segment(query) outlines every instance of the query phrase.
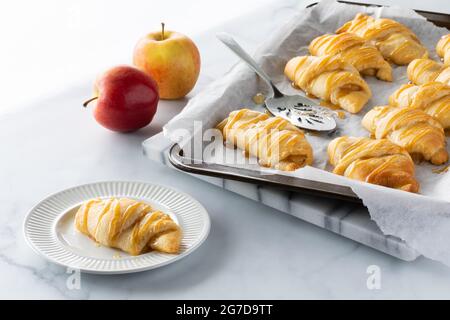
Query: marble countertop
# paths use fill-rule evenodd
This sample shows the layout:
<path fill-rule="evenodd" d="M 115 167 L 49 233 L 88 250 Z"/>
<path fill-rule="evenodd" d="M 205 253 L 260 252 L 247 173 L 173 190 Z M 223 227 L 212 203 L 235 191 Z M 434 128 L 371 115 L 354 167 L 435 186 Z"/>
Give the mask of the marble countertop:
<path fill-rule="evenodd" d="M 183 107 L 187 100 L 160 103 L 158 113 L 152 125 L 132 134 L 114 134 L 96 125 L 89 111 L 81 109 L 81 103 L 91 92 L 91 81 L 86 81 L 78 85 L 72 85 L 47 98 L 42 98 L 27 106 L 0 116 L 0 145 L 2 149 L 0 159 L 0 201 L 2 208 L 0 215 L 0 298 L 56 298 L 125 299 L 129 298 L 162 299 L 225 299 L 316 298 L 321 299 L 354 298 L 372 299 L 387 298 L 450 298 L 450 268 L 425 258 L 419 258 L 413 262 L 404 262 L 272 209 L 146 159 L 142 154 L 141 142 L 160 131 L 162 125 Z M 28 210 L 46 195 L 74 185 L 95 181 L 118 180 L 138 180 L 173 186 L 190 194 L 201 202 L 210 213 L 212 226 L 209 238 L 196 252 L 186 258 L 166 267 L 142 273 L 116 276 L 81 275 L 79 289 L 68 286 L 70 275 L 65 268 L 54 265 L 34 253 L 26 244 L 22 234 L 22 221 Z M 266 33 L 283 23 L 303 2 L 285 0 L 256 9 L 254 13 L 193 37 L 202 52 L 203 64 L 201 78 L 193 94 L 225 71 L 237 60 L 225 50 L 220 50 L 213 36 L 218 30 L 232 32 L 246 48 L 253 49 Z M 448 11 L 443 1 L 412 1 L 396 3 L 433 11 Z M 268 22 L 261 28 L 243 28 L 242 26 L 257 25 L 258 20 Z"/>

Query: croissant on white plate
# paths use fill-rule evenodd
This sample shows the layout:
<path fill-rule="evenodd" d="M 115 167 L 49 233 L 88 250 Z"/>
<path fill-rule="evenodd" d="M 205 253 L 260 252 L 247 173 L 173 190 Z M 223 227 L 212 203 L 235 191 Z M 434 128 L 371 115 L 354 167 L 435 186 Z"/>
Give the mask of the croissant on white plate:
<path fill-rule="evenodd" d="M 313 154 L 312 147 L 306 139 L 303 131 L 296 127 L 286 120 L 279 117 L 271 117 L 264 113 L 247 109 L 241 109 L 230 113 L 217 127 L 221 130 L 225 141 L 239 148 L 244 151 L 246 155 L 251 155 L 257 157 L 260 165 L 286 171 L 291 171 L 313 163 Z"/>
<path fill-rule="evenodd" d="M 450 86 L 450 66 L 446 66 L 441 63 L 428 59 L 415 59 L 408 65 L 407 70 L 407 74 L 410 81 L 415 84 L 419 85 L 434 81 L 440 82 Z"/>
<path fill-rule="evenodd" d="M 418 108 L 437 119 L 445 130 L 450 128 L 450 86 L 444 84 L 439 82 L 429 82 L 422 85 L 404 84 L 389 97 L 389 104 L 394 107 L 411 108 Z"/>
<path fill-rule="evenodd" d="M 393 143 L 386 139 L 381 139 L 377 140 L 364 137 L 353 137 L 343 136 L 335 139 L 330 142 L 328 146 L 328 153 L 329 161 L 334 167 L 333 173 L 353 179 L 397 189 L 412 192 L 418 192 L 419 188 L 419 184 L 415 178 L 415 166 L 408 152 L 403 148 Z"/>
<path fill-rule="evenodd" d="M 450 34 L 448 34 L 441 37 L 436 46 L 436 51 L 440 58 L 441 57 L 445 65 L 450 65 Z"/>
<path fill-rule="evenodd" d="M 421 43 L 417 36 L 408 28 L 402 24 L 391 19 L 381 18 L 376 18 L 360 13 L 358 13 L 353 20 L 349 21 L 337 30 L 336 33 L 349 32 L 357 35 L 375 45 L 380 51 L 384 58 L 398 65 L 405 65 L 417 58 L 424 58 L 428 57 L 428 51 Z"/>
<path fill-rule="evenodd" d="M 375 76 L 381 80 L 388 81 L 392 81 L 392 69 L 390 65 L 383 57 L 376 47 L 368 43 L 362 38 L 354 34 L 346 32 L 338 34 L 327 34 L 317 37 L 310 43 L 309 48 L 310 53 L 315 56 L 334 55 L 340 58 L 346 62 L 352 65 L 363 75 Z"/>
<path fill-rule="evenodd" d="M 286 64 L 284 72 L 287 77 L 298 87 L 308 94 L 329 102 L 339 107 L 352 113 L 356 113 L 360 111 L 371 97 L 371 92 L 369 87 L 355 67 L 336 56 L 327 55 L 318 57 L 314 56 L 301 56 L 293 58 Z"/>
<path fill-rule="evenodd" d="M 442 126 L 437 120 L 420 109 L 408 108 L 398 108 L 390 106 L 375 107 L 366 114 L 362 121 L 363 126 L 377 139 L 387 139 L 405 148 L 414 159 L 419 160 L 425 159 L 433 164 L 438 165 L 445 163 L 448 159 L 448 154 L 446 148 L 446 142 L 444 130 Z"/>
<path fill-rule="evenodd" d="M 143 202 L 127 198 L 116 198 L 112 197 L 107 199 L 92 199 L 82 204 L 76 213 L 75 222 L 76 229 L 104 246 L 120 249 L 132 255 L 138 255 L 153 250 L 169 253 L 178 253 L 180 246 L 182 234 L 181 228 L 172 220 L 170 216 L 160 211 L 151 209 L 151 206 Z"/>

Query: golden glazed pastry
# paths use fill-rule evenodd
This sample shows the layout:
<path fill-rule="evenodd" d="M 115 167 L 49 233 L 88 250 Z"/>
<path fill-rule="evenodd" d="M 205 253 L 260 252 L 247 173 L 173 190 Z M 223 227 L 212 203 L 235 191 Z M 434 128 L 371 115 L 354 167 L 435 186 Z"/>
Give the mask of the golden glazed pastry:
<path fill-rule="evenodd" d="M 446 143 L 444 131 L 441 125 L 436 119 L 419 109 L 407 108 L 397 108 L 389 106 L 379 106 L 374 108 L 365 115 L 362 121 L 363 126 L 370 132 L 374 138 L 379 139 L 386 138 L 392 142 L 404 147 L 414 159 L 420 160 L 424 159 L 436 165 L 444 164 L 448 159 L 448 154 L 446 150 Z"/>
<path fill-rule="evenodd" d="M 288 121 L 278 117 L 269 117 L 267 114 L 247 109 L 241 109 L 230 113 L 228 117 L 221 122 L 217 127 L 221 130 L 225 140 L 243 150 L 248 154 L 252 155 L 258 158 L 260 165 L 286 171 L 291 171 L 313 163 L 313 152 L 311 147 L 304 135 L 303 131 L 294 126 Z"/>
<path fill-rule="evenodd" d="M 301 56 L 291 59 L 286 65 L 284 72 L 287 77 L 298 87 L 308 94 L 329 102 L 346 110 L 352 113 L 359 112 L 371 97 L 371 91 L 367 84 L 360 75 L 357 69 L 350 64 L 335 56 L 328 55 L 319 57 L 311 56 Z"/>
<path fill-rule="evenodd" d="M 450 66 L 446 66 L 438 62 L 428 59 L 415 59 L 408 65 L 407 70 L 407 74 L 410 81 L 417 85 L 426 84 L 424 83 L 435 81 L 450 85 Z"/>
<path fill-rule="evenodd" d="M 344 32 L 336 35 L 326 34 L 316 38 L 310 43 L 309 48 L 310 54 L 316 56 L 331 55 L 335 55 L 353 66 L 363 75 L 375 76 L 381 80 L 388 81 L 392 81 L 392 69 L 390 65 L 383 57 L 376 47 L 367 43 L 363 38 L 351 33 Z"/>
<path fill-rule="evenodd" d="M 343 136 L 332 140 L 328 146 L 328 151 L 329 161 L 334 167 L 333 173 L 353 179 L 397 189 L 412 192 L 418 192 L 419 188 L 419 184 L 414 177 L 415 169 L 413 161 L 405 149 L 385 139 L 376 140 L 363 137 L 351 137 Z"/>
<path fill-rule="evenodd" d="M 108 199 L 92 199 L 84 203 L 79 209 L 76 214 L 75 221 L 75 226 L 77 230 L 90 237 L 97 242 L 105 246 L 117 248 L 134 255 L 138 255 L 146 252 L 150 250 L 155 250 L 167 253 L 179 253 L 182 232 L 180 227 L 166 214 L 160 211 L 155 211 L 147 204 L 143 202 L 126 198 L 110 198 Z"/>
<path fill-rule="evenodd" d="M 336 31 L 336 33 L 348 32 L 353 33 L 374 44 L 379 50 L 385 59 L 399 65 L 405 65 L 417 58 L 424 58 L 428 57 L 428 51 L 420 42 L 416 35 L 407 27 L 393 20 L 384 18 L 376 18 L 360 13 L 358 13 L 353 20 L 349 21 Z"/>
<path fill-rule="evenodd" d="M 436 49 L 437 54 L 442 58 L 445 65 L 450 65 L 450 33 L 446 35 L 441 37 L 441 38 L 437 44 Z"/>
<path fill-rule="evenodd" d="M 450 129 L 450 87 L 440 82 L 430 82 L 419 86 L 412 84 L 405 84 L 403 85 L 389 97 L 389 103 L 391 106 L 407 108 L 418 108 L 423 110 L 428 114 L 436 118 L 445 129 Z"/>

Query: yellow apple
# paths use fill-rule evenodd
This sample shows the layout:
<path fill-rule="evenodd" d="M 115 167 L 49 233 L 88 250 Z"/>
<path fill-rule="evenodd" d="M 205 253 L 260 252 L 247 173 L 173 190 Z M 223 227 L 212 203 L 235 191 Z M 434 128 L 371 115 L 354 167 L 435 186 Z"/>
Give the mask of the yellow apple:
<path fill-rule="evenodd" d="M 189 93 L 194 87 L 199 75 L 200 67 L 200 55 L 198 49 L 192 40 L 183 34 L 176 32 L 164 30 L 164 24 L 162 24 L 162 30 L 157 32 L 150 33 L 139 40 L 134 50 L 133 58 L 133 62 L 135 66 L 147 73 L 158 83 L 159 91 L 159 95 L 161 99 L 178 99 L 183 97 Z"/>

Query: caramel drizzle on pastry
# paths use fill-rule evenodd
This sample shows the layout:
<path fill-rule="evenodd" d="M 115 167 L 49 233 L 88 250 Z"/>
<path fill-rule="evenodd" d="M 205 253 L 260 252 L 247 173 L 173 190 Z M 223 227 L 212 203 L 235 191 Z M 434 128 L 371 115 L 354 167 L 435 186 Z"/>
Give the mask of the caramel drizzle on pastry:
<path fill-rule="evenodd" d="M 360 111 L 371 97 L 371 91 L 367 84 L 361 77 L 357 69 L 336 56 L 327 55 L 318 57 L 314 56 L 301 56 L 291 59 L 286 65 L 284 72 L 286 76 L 304 91 L 317 97 L 323 100 L 328 101 L 352 113 L 356 113 Z"/>
<path fill-rule="evenodd" d="M 389 103 L 391 106 L 405 108 L 416 108 L 421 109 L 426 113 L 438 120 L 444 129 L 450 129 L 450 86 L 444 84 L 439 82 L 429 82 L 422 85 L 417 86 L 413 84 L 404 84 L 389 97 Z"/>
<path fill-rule="evenodd" d="M 438 62 L 428 59 L 415 59 L 408 65 L 407 72 L 408 77 L 411 82 L 417 85 L 419 85 L 434 81 L 443 83 L 450 86 L 450 66 L 446 66 Z"/>
<path fill-rule="evenodd" d="M 335 32 L 339 34 L 345 32 L 353 33 L 375 45 L 379 50 L 385 59 L 399 65 L 405 65 L 417 58 L 424 58 L 428 57 L 428 51 L 420 42 L 417 36 L 407 27 L 393 20 L 384 18 L 376 18 L 360 13 L 358 13 L 353 20 L 347 22 Z"/>
<path fill-rule="evenodd" d="M 334 166 L 333 173 L 345 176 L 349 178 L 411 192 L 418 192 L 419 188 L 419 184 L 415 178 L 415 169 L 413 161 L 405 149 L 385 139 L 376 140 L 363 137 L 353 137 L 343 136 L 332 140 L 328 146 L 329 163 Z"/>
<path fill-rule="evenodd" d="M 315 56 L 333 55 L 354 66 L 361 74 L 374 76 L 375 75 L 380 79 L 386 81 L 392 81 L 392 69 L 390 65 L 383 57 L 376 47 L 366 42 L 366 40 L 354 34 L 345 32 L 336 35 L 326 34 L 316 38 L 310 43 L 309 48 L 310 53 Z"/>
<path fill-rule="evenodd" d="M 409 152 L 411 156 L 422 158 L 432 163 L 437 165 L 445 163 L 448 159 L 448 154 L 446 150 L 446 143 L 444 131 L 441 125 L 437 120 L 420 109 L 408 108 L 399 108 L 388 106 L 379 106 L 374 108 L 365 115 L 362 121 L 363 126 L 377 139 L 381 139 L 385 138 L 403 147 Z"/>
<path fill-rule="evenodd" d="M 134 255 L 138 255 L 151 249 L 169 253 L 178 253 L 181 241 L 181 229 L 169 216 L 160 211 L 153 211 L 149 205 L 141 201 L 125 198 L 114 198 L 104 199 L 106 200 L 97 199 L 89 200 L 80 207 L 76 215 L 75 222 L 75 227 L 81 232 L 87 235 L 99 243 L 103 245 L 120 249 Z"/>

